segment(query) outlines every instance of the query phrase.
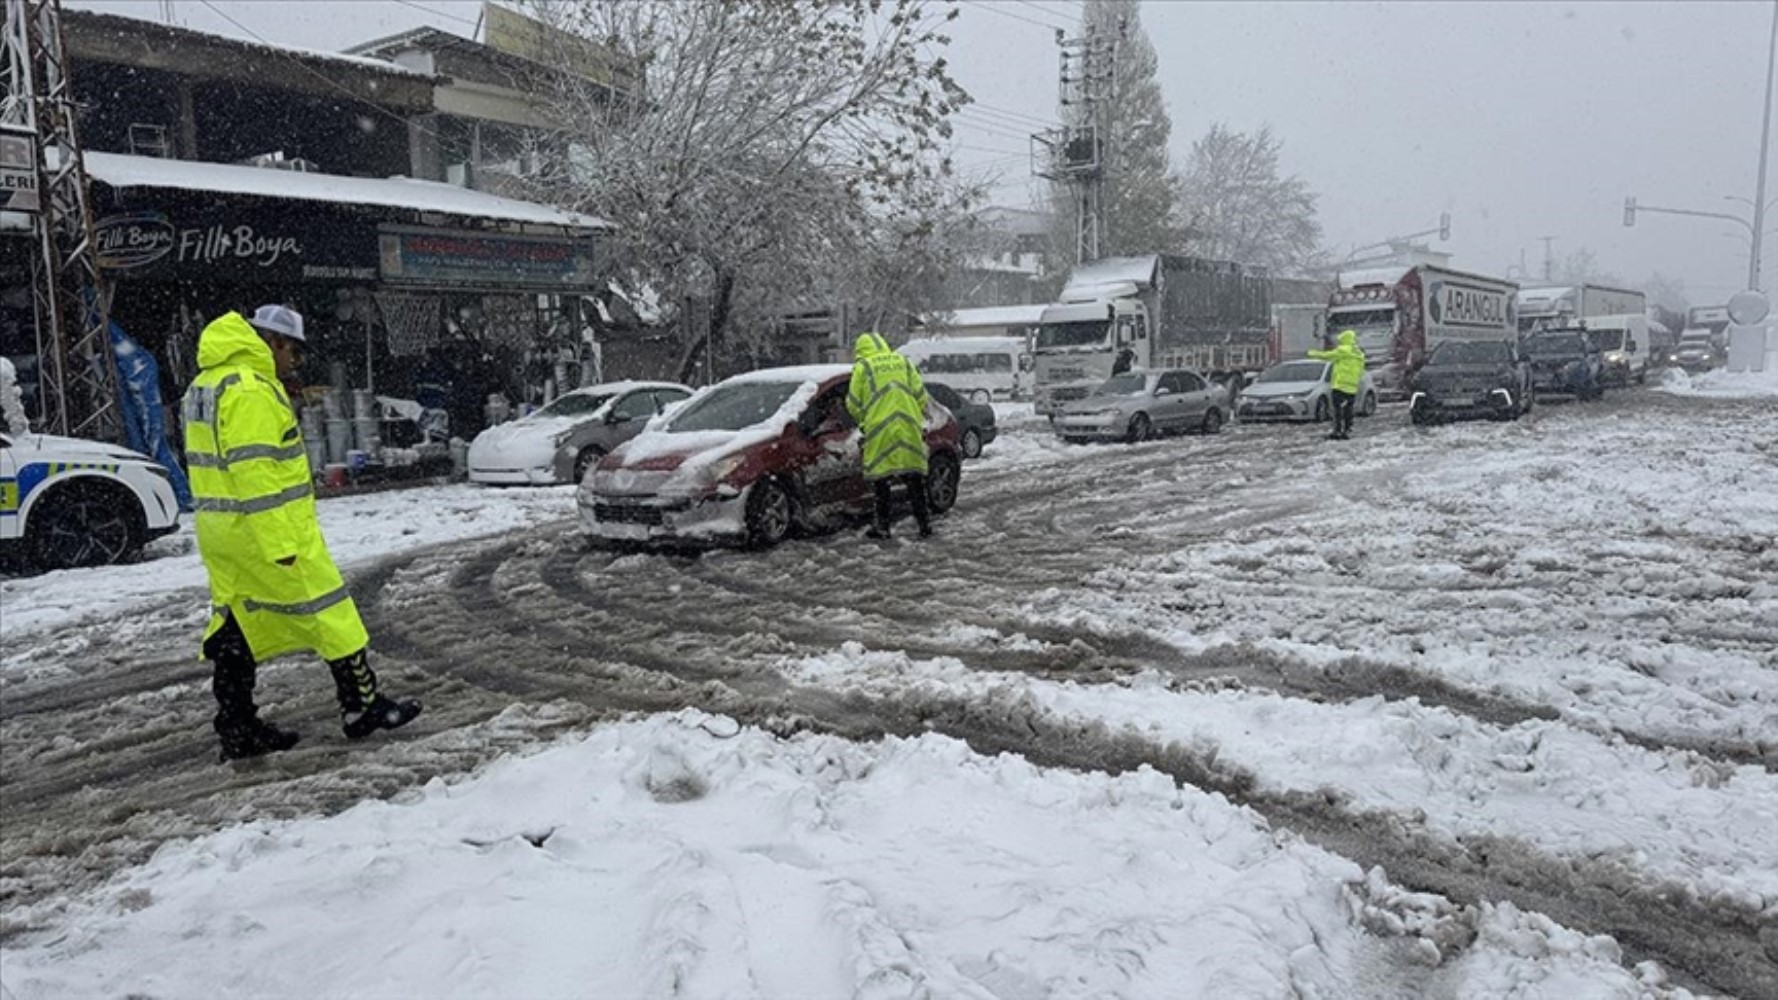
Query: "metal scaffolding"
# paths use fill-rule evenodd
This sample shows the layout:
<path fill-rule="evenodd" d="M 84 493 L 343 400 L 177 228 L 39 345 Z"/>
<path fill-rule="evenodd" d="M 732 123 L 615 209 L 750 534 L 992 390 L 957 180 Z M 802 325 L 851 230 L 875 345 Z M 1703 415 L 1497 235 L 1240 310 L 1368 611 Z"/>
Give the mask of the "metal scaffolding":
<path fill-rule="evenodd" d="M 31 212 L 31 273 L 41 404 L 37 425 L 41 430 L 70 436 L 117 440 L 121 433 L 115 366 L 108 335 L 109 286 L 99 268 L 82 152 L 78 137 L 71 74 L 62 36 L 60 0 L 5 0 L 3 59 L 5 93 L 0 120 L 8 135 L 28 138 L 35 177 L 35 206 L 20 206 Z"/>

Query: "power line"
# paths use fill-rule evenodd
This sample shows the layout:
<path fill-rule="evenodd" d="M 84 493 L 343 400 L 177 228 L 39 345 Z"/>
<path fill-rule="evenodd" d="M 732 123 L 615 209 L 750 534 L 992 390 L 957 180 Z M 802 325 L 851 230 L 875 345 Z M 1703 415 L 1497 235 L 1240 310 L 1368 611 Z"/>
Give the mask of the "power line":
<path fill-rule="evenodd" d="M 1053 11 L 1029 0 L 1012 0 L 1015 2 L 1038 11 L 1047 17 L 1062 17 Z"/>
<path fill-rule="evenodd" d="M 395 0 L 399 4 L 437 16 L 475 27 L 479 26 L 477 21 L 457 15 L 425 6 L 412 0 Z"/>
<path fill-rule="evenodd" d="M 1019 128 L 1046 128 L 1055 126 L 1057 122 L 1052 119 L 1045 119 L 973 101 L 964 110 L 977 111 L 984 115 L 1003 120 L 1007 123 Z"/>
<path fill-rule="evenodd" d="M 969 5 L 972 9 L 977 9 L 996 14 L 1046 29 L 1052 32 L 1063 29 L 1054 24 L 1039 21 L 1005 9 L 992 3 L 977 3 Z"/>

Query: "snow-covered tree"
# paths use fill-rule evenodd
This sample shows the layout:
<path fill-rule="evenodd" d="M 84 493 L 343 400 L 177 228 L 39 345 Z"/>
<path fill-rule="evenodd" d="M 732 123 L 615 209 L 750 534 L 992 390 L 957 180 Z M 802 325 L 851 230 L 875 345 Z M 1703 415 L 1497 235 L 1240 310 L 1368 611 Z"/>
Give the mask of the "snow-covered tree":
<path fill-rule="evenodd" d="M 1183 180 L 1178 217 L 1189 251 L 1200 256 L 1266 266 L 1279 273 L 1308 273 L 1319 265 L 1322 252 L 1316 197 L 1298 175 L 1282 176 L 1279 159 L 1282 142 L 1266 127 L 1248 135 L 1218 122 L 1193 145 Z"/>
<path fill-rule="evenodd" d="M 732 331 L 765 331 L 800 300 L 862 285 L 880 262 L 872 256 L 888 244 L 909 252 L 908 241 L 944 231 L 941 225 L 906 224 L 957 203 L 948 191 L 949 165 L 938 152 L 951 130 L 949 116 L 969 99 L 948 75 L 943 27 L 957 9 L 916 0 L 827 0 L 817 4 L 766 0 L 599 0 L 575 5 L 540 4 L 535 10 L 571 33 L 625 54 L 645 82 L 635 95 L 614 99 L 601 83 L 565 72 L 551 110 L 574 152 L 548 180 L 557 201 L 612 220 L 621 228 L 604 239 L 611 268 L 624 282 L 652 287 L 666 303 L 698 302 L 699 323 L 686 326 L 680 370 L 687 378 L 710 346 L 723 353 Z M 580 66 L 565 52 L 563 67 Z"/>
<path fill-rule="evenodd" d="M 1551 277 L 1554 282 L 1565 285 L 1588 283 L 1625 287 L 1626 283 L 1616 275 L 1603 270 L 1598 262 L 1597 255 L 1587 247 L 1579 247 L 1553 262 Z"/>
<path fill-rule="evenodd" d="M 1641 286 L 1650 305 L 1657 305 L 1671 313 L 1683 317 L 1691 306 L 1683 277 L 1666 275 L 1656 270 Z"/>
<path fill-rule="evenodd" d="M 1108 127 L 1109 139 L 1103 199 L 1102 257 L 1178 251 L 1178 234 L 1172 225 L 1178 182 L 1168 151 L 1171 129 L 1170 116 L 1156 77 L 1158 55 L 1141 24 L 1138 0 L 1086 0 L 1082 16 L 1082 34 L 1097 39 L 1117 39 L 1113 94 L 1101 119 Z M 1073 188 L 1055 182 L 1049 190 L 1053 222 L 1051 259 L 1065 267 L 1075 260 L 1078 215 Z M 1087 123 L 1088 107 L 1076 104 L 1062 108 L 1063 123 L 1074 126 Z"/>

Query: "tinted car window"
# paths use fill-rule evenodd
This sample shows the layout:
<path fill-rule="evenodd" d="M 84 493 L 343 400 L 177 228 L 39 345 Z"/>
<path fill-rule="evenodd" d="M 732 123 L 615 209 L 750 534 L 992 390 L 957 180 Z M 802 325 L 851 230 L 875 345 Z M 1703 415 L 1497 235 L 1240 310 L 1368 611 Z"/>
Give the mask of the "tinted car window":
<path fill-rule="evenodd" d="M 657 409 L 663 411 L 668 407 L 687 398 L 690 394 L 686 390 L 674 389 L 661 389 L 653 391 Z"/>
<path fill-rule="evenodd" d="M 652 395 L 647 392 L 635 392 L 621 399 L 615 406 L 613 412 L 615 417 L 622 422 L 652 416 L 656 411 Z"/>
<path fill-rule="evenodd" d="M 930 395 L 942 405 L 954 411 L 963 406 L 963 400 L 953 389 L 942 383 L 929 383 L 926 386 Z"/>
<path fill-rule="evenodd" d="M 1195 392 L 1204 390 L 1207 386 L 1203 379 L 1194 373 L 1186 372 L 1177 373 L 1183 392 Z"/>

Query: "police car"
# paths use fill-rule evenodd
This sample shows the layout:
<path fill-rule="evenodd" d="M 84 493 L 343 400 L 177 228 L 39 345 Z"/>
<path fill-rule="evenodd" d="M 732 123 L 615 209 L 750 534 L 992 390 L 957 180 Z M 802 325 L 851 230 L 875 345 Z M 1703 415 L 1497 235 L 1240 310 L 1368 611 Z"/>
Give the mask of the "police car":
<path fill-rule="evenodd" d="M 147 542 L 177 530 L 179 507 L 166 470 L 142 454 L 107 443 L 48 435 L 0 433 L 0 552 L 20 555 L 43 569 L 112 564 L 135 556 Z"/>

